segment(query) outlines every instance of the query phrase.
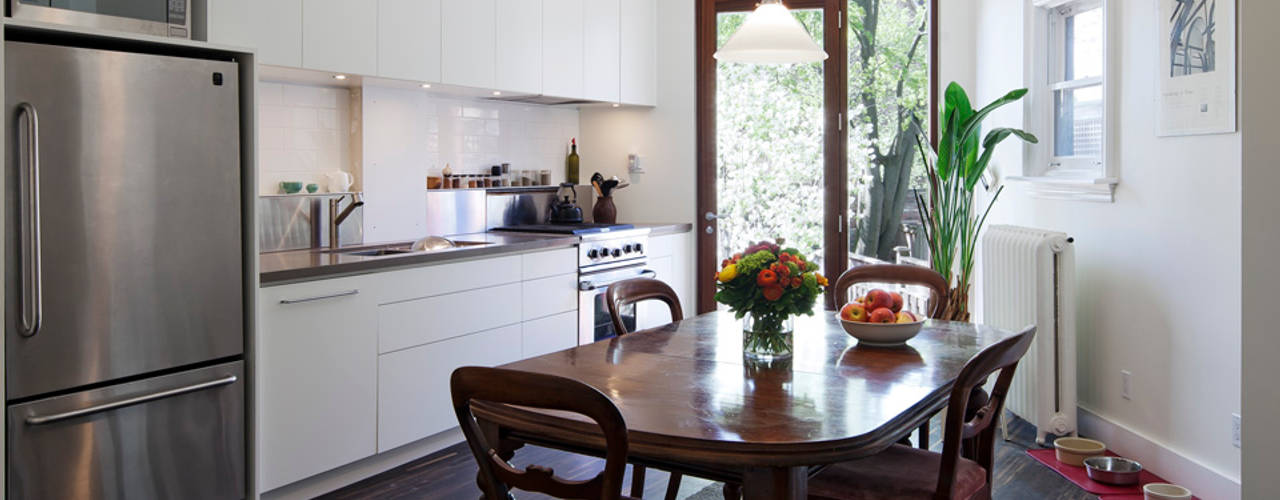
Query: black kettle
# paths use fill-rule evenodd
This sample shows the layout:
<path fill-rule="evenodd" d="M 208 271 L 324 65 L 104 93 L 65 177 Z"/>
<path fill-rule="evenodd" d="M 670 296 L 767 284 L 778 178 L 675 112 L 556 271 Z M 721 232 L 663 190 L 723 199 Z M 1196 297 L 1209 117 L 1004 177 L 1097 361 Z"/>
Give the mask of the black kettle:
<path fill-rule="evenodd" d="M 550 210 L 550 222 L 554 224 L 575 224 L 583 222 L 583 212 L 576 202 L 576 194 L 575 185 L 571 183 L 561 183 L 560 187 L 557 191 Z M 574 196 L 571 202 L 569 196 L 565 194 L 562 198 L 560 193 L 566 189 Z"/>

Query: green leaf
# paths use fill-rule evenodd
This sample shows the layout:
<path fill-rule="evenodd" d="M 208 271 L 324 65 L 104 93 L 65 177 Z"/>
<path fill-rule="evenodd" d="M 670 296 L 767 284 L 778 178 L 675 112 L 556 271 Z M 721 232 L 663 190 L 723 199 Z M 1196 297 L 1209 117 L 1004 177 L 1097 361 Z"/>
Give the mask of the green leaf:
<path fill-rule="evenodd" d="M 1007 128 L 998 128 L 989 132 L 983 142 L 983 153 L 972 169 L 965 177 L 965 186 L 968 191 L 972 192 L 986 170 L 996 146 L 1012 135 L 1016 136 L 1029 143 L 1038 143 L 1038 139 L 1033 135 L 1019 129 Z"/>
<path fill-rule="evenodd" d="M 981 123 L 990 113 L 999 108 L 1017 101 L 1024 97 L 1029 92 L 1025 88 L 1011 91 L 1004 96 L 994 101 L 975 113 L 968 117 L 961 123 L 962 133 L 958 136 L 967 142 L 971 137 L 976 143 L 976 138 L 980 136 Z"/>

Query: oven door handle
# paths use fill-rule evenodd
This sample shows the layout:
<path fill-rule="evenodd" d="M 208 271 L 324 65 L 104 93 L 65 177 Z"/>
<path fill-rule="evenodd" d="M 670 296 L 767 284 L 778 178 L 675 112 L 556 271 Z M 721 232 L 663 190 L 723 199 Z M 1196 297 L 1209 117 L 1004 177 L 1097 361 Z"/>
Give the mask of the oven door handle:
<path fill-rule="evenodd" d="M 627 280 L 612 280 L 607 282 L 601 283 L 590 281 L 580 281 L 578 287 L 580 291 L 591 291 L 606 287 L 611 284 Z M 650 270 L 644 270 L 636 275 L 626 279 L 647 278 L 657 278 L 657 272 Z"/>

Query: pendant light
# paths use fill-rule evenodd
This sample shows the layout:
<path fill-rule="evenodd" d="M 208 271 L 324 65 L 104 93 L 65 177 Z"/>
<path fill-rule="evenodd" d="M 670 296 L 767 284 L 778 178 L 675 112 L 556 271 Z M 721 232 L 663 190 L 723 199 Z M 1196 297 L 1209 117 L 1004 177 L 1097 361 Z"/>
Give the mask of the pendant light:
<path fill-rule="evenodd" d="M 808 63 L 825 60 L 828 56 L 820 46 L 816 44 L 802 25 L 779 0 L 763 0 L 758 6 L 746 19 L 734 35 L 713 55 L 717 60 L 731 62 L 766 64 Z"/>

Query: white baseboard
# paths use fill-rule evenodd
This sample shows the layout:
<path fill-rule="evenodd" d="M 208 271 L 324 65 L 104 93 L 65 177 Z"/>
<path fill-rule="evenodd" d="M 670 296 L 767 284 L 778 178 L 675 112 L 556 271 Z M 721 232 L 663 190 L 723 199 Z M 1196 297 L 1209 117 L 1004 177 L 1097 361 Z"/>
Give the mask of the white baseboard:
<path fill-rule="evenodd" d="M 1195 461 L 1140 433 L 1103 417 L 1084 407 L 1079 407 L 1078 420 L 1080 434 L 1106 443 L 1109 449 L 1120 455 L 1137 460 L 1147 469 L 1171 482 L 1175 482 L 1192 490 L 1197 497 L 1208 500 L 1229 500 L 1242 498 L 1240 478 L 1229 476 Z"/>
<path fill-rule="evenodd" d="M 310 499 L 360 481 L 466 440 L 459 427 L 455 428 L 338 468 L 261 494 L 261 500 L 281 500 Z"/>

